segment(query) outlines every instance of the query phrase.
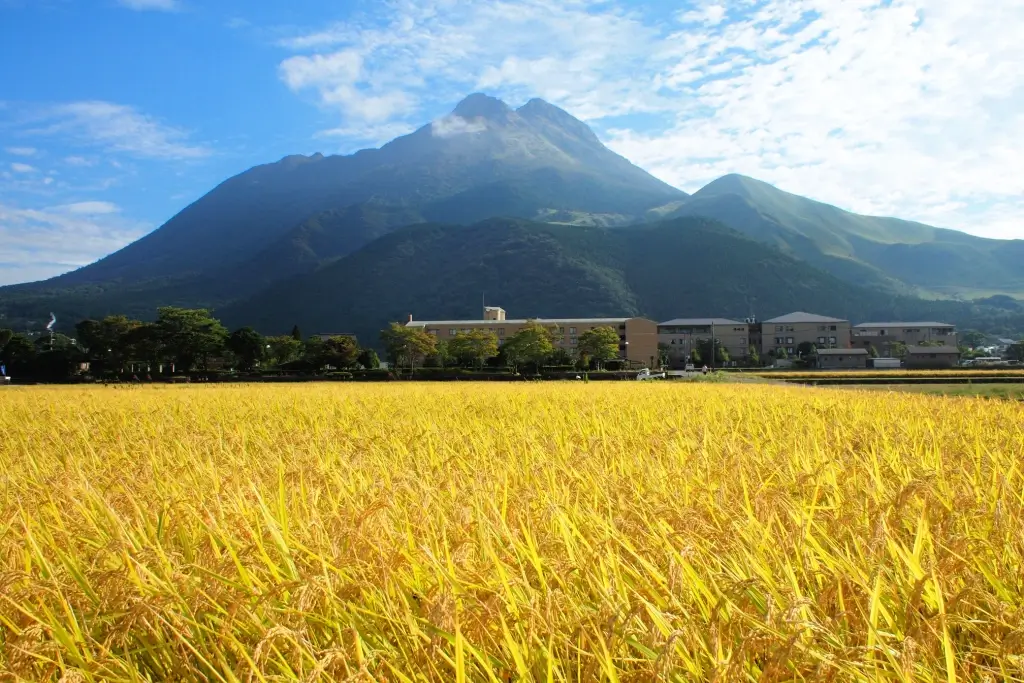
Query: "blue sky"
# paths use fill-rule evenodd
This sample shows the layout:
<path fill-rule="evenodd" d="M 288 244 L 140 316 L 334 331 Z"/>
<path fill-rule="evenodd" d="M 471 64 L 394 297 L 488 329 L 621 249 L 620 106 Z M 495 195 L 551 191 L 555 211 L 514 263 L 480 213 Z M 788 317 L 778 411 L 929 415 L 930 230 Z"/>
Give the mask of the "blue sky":
<path fill-rule="evenodd" d="M 791 191 L 864 213 L 892 215 L 994 237 L 1024 237 L 1024 40 L 1024 2 L 994 0 L 981 4 L 936 0 L 738 0 L 724 4 L 567 0 L 300 2 L 221 0 L 0 0 L 0 284 L 40 279 L 86 264 L 153 229 L 223 180 L 254 165 L 295 153 L 344 153 L 379 144 L 445 114 L 468 92 L 485 91 L 516 105 L 539 95 L 587 121 L 608 145 L 657 176 L 690 192 L 726 172 L 743 172 Z"/>

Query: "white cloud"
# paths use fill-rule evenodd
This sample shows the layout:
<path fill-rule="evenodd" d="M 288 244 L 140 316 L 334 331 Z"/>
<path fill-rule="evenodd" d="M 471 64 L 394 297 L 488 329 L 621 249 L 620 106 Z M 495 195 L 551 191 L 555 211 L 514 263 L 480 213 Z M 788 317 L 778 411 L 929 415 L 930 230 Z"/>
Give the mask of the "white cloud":
<path fill-rule="evenodd" d="M 18 162 L 10 163 L 11 170 L 17 173 L 33 173 L 37 171 L 37 169 L 30 165 Z"/>
<path fill-rule="evenodd" d="M 616 116 L 602 133 L 609 146 L 671 183 L 691 191 L 728 172 L 746 173 L 789 190 L 860 212 L 894 215 L 993 236 L 1024 235 L 1024 177 L 1019 154 L 1024 142 L 1024 6 L 1023 0 L 992 0 L 981 5 L 945 0 L 759 0 L 691 6 L 664 20 L 653 20 L 607 2 L 524 0 L 414 2 L 394 0 L 364 22 L 339 23 L 283 41 L 296 54 L 281 63 L 281 78 L 295 92 L 314 92 L 320 105 L 339 111 L 343 123 L 334 131 L 360 140 L 360 131 L 423 121 L 470 92 L 483 89 L 514 104 L 539 95 L 593 124 Z"/>
<path fill-rule="evenodd" d="M 82 156 L 72 155 L 64 158 L 64 163 L 70 166 L 79 167 L 90 167 L 95 165 L 97 161 Z"/>
<path fill-rule="evenodd" d="M 180 8 L 179 3 L 175 0 L 118 0 L 118 4 L 127 8 L 138 11 L 148 11 L 152 10 L 161 11 L 175 11 Z"/>
<path fill-rule="evenodd" d="M 152 226 L 126 220 L 116 215 L 116 207 L 105 202 L 83 202 L 78 204 L 40 209 L 29 209 L 0 204 L 0 285 L 29 281 L 54 276 L 91 263 L 137 239 L 151 230 Z"/>
<path fill-rule="evenodd" d="M 82 101 L 53 106 L 35 114 L 32 118 L 43 126 L 27 130 L 26 134 L 66 136 L 75 143 L 86 146 L 97 147 L 109 152 L 125 153 L 136 157 L 176 160 L 196 159 L 208 156 L 211 151 L 206 147 L 189 143 L 187 131 L 165 124 L 129 106 L 102 101 Z M 82 165 L 84 157 L 68 157 L 67 162 Z"/>
<path fill-rule="evenodd" d="M 4 150 L 9 154 L 17 156 L 34 156 L 39 151 L 32 147 L 8 147 Z"/>
<path fill-rule="evenodd" d="M 470 121 L 460 116 L 454 115 L 448 115 L 432 122 L 431 127 L 431 132 L 433 136 L 443 138 L 452 137 L 457 135 L 480 132 L 486 130 L 486 125 L 482 119 L 478 119 Z"/>
<path fill-rule="evenodd" d="M 80 215 L 103 215 L 117 213 L 121 210 L 117 205 L 106 201 L 84 201 L 61 206 L 55 209 L 66 213 Z"/>

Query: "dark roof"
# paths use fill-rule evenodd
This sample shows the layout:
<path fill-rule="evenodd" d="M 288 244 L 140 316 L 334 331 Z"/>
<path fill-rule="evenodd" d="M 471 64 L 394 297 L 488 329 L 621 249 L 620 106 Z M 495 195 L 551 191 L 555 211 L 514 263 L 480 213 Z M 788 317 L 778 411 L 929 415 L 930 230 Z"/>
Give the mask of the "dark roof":
<path fill-rule="evenodd" d="M 664 326 L 699 326 L 722 325 L 727 326 L 746 325 L 746 323 L 730 319 L 720 318 L 678 318 L 659 323 L 659 327 Z"/>
<path fill-rule="evenodd" d="M 907 354 L 955 354 L 959 355 L 960 352 L 958 348 L 953 346 L 907 346 Z"/>
<path fill-rule="evenodd" d="M 916 321 L 908 322 L 868 322 L 855 325 L 854 328 L 867 328 L 882 327 L 886 328 L 921 327 L 941 327 L 954 328 L 954 324 L 930 321 L 920 322 Z"/>
<path fill-rule="evenodd" d="M 848 349 L 820 349 L 816 350 L 817 355 L 833 356 L 840 355 L 868 355 L 869 352 L 865 349 L 857 349 L 852 348 Z"/>
<path fill-rule="evenodd" d="M 774 324 L 781 323 L 832 323 L 849 322 L 841 319 L 798 311 L 764 321 L 764 323 L 770 323 Z"/>

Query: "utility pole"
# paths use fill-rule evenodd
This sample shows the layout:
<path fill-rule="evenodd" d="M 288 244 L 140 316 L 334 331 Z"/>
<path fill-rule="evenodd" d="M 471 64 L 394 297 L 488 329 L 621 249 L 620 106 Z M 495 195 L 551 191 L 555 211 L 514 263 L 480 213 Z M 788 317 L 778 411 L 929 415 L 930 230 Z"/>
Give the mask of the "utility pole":
<path fill-rule="evenodd" d="M 716 355 L 715 330 L 715 325 L 712 319 L 711 328 L 711 369 L 714 370 L 715 366 Z"/>

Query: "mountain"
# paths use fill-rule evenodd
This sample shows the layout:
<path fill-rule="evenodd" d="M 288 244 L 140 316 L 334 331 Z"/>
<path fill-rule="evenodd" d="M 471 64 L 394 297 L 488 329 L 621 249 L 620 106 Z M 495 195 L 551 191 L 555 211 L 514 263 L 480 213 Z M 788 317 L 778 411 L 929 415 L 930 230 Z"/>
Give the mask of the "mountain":
<path fill-rule="evenodd" d="M 688 199 L 678 200 L 649 212 L 648 217 L 699 215 L 715 219 L 755 239 L 766 242 L 850 282 L 898 292 L 933 296 L 983 296 L 993 294 L 1024 294 L 1024 240 L 993 240 L 899 219 L 863 216 L 780 190 L 764 182 L 739 175 L 727 175 L 705 186 Z"/>
<path fill-rule="evenodd" d="M 152 233 L 89 266 L 44 282 L 0 289 L 0 313 L 42 311 L 52 305 L 94 314 L 116 310 L 137 313 L 136 307 L 151 309 L 172 300 L 188 300 L 193 305 L 218 305 L 235 300 L 281 278 L 312 269 L 348 253 L 396 227 L 427 221 L 469 223 L 500 215 L 582 224 L 617 225 L 638 221 L 650 208 L 687 197 L 606 148 L 588 127 L 564 111 L 537 98 L 516 109 L 483 94 L 471 94 L 451 114 L 377 148 L 345 156 L 289 156 L 276 163 L 259 166 L 228 179 Z"/>
<path fill-rule="evenodd" d="M 684 217 L 626 229 L 542 224 L 512 219 L 491 219 L 467 226 L 426 224 L 395 231 L 318 271 L 279 283 L 248 299 L 217 312 L 228 326 L 253 325 L 266 334 L 284 334 L 296 324 L 308 332 L 341 330 L 355 333 L 363 343 L 377 344 L 379 331 L 392 321 L 405 321 L 410 314 L 419 319 L 478 318 L 484 291 L 488 302 L 505 308 L 511 317 L 586 317 L 644 315 L 659 320 L 675 317 L 717 315 L 740 318 L 756 313 L 764 318 L 796 310 L 809 310 L 854 320 L 932 317 L 971 325 L 983 314 L 976 306 L 957 302 L 923 301 L 853 286 L 780 251 L 703 217 Z M 1002 313 L 990 319 L 1004 325 L 1024 324 L 1024 313 Z"/>

